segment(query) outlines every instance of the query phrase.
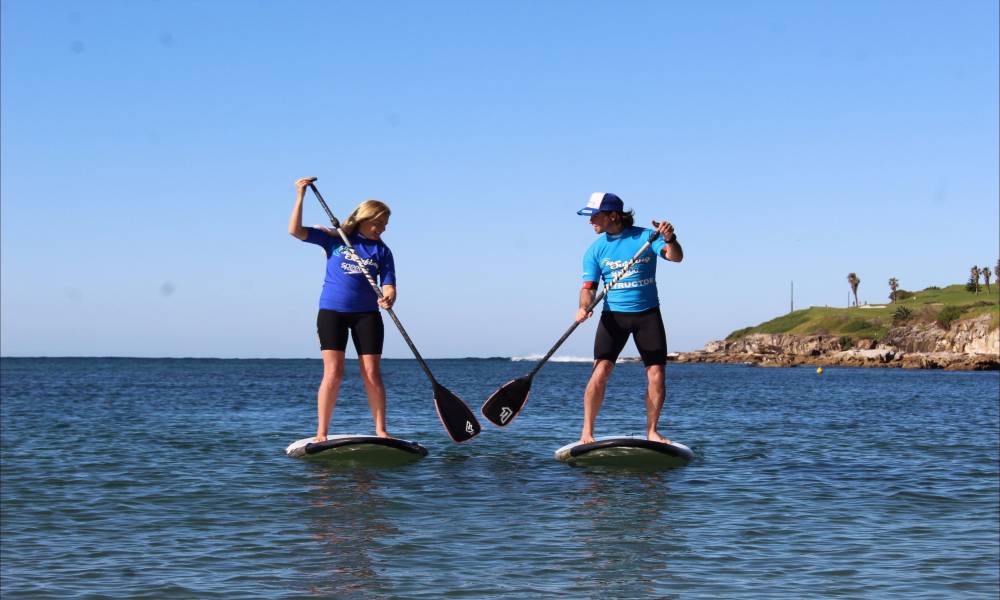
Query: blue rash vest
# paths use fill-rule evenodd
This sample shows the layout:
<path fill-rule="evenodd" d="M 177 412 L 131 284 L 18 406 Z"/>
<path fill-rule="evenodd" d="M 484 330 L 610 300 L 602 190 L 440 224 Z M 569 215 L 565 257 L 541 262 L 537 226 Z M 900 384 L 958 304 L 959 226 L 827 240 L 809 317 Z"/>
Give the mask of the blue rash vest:
<path fill-rule="evenodd" d="M 659 306 L 655 277 L 657 258 L 665 244 L 662 236 L 658 236 L 625 276 L 620 279 L 604 298 L 604 311 L 625 312 L 639 312 Z M 595 282 L 602 279 L 602 288 L 614 278 L 648 239 L 653 230 L 632 226 L 615 235 L 603 234 L 588 248 L 583 257 L 583 281 L 588 282 Z"/>
<path fill-rule="evenodd" d="M 319 302 L 319 308 L 344 312 L 367 312 L 378 311 L 377 296 L 355 261 L 348 257 L 347 247 L 338 235 L 331 235 L 320 229 L 305 227 L 307 234 L 306 242 L 323 246 L 327 256 L 326 274 Z M 373 280 L 382 285 L 395 285 L 394 259 L 390 249 L 382 241 L 370 240 L 355 232 L 348 237 Z"/>

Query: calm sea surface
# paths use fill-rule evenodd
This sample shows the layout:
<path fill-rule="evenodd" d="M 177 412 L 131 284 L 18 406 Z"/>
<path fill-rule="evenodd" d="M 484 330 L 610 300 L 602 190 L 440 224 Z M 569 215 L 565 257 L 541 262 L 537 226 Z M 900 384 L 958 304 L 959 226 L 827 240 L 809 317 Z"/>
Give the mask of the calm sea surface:
<path fill-rule="evenodd" d="M 390 432 L 428 447 L 429 457 L 409 465 L 384 469 L 336 468 L 288 458 L 284 446 L 315 431 L 315 387 L 321 374 L 320 360 L 4 359 L 0 360 L 2 465 L 0 587 L 4 598 L 946 598 L 996 598 L 1000 592 L 1000 485 L 998 481 L 998 373 L 841 369 L 768 369 L 723 365 L 670 365 L 662 433 L 693 448 L 697 459 L 686 468 L 652 472 L 574 467 L 553 460 L 553 450 L 577 438 L 581 423 L 581 395 L 590 367 L 584 363 L 550 363 L 536 376 L 530 401 L 514 424 L 502 431 L 484 422 L 483 434 L 463 445 L 452 444 L 438 421 L 427 380 L 414 360 L 385 360 Z M 430 360 L 436 378 L 475 409 L 497 386 L 528 371 L 533 363 L 504 360 Z M 619 364 L 598 424 L 598 435 L 642 433 L 644 376 L 641 365 Z M 352 361 L 334 417 L 333 433 L 372 433 L 370 414 Z"/>

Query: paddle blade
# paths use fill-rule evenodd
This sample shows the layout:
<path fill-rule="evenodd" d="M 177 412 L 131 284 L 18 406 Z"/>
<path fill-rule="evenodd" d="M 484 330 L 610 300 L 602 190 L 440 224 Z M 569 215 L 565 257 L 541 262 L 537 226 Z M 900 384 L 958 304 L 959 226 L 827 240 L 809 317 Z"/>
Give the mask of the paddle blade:
<path fill-rule="evenodd" d="M 457 443 L 466 441 L 479 434 L 481 430 L 480 424 L 472 412 L 464 402 L 454 394 L 437 382 L 433 382 L 435 405 L 440 419 L 450 437 Z"/>
<path fill-rule="evenodd" d="M 526 401 L 530 390 L 532 380 L 528 377 L 521 377 L 505 384 L 490 396 L 482 406 L 481 412 L 486 419 L 498 426 L 502 427 L 508 425 L 519 413 Z"/>

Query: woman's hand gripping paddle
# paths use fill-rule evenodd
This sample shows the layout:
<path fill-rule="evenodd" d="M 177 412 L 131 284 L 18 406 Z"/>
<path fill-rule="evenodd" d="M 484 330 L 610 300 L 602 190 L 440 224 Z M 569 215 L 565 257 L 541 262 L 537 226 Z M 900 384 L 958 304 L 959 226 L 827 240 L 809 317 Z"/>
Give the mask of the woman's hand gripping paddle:
<path fill-rule="evenodd" d="M 397 317 L 391 308 L 384 308 L 395 324 L 417 360 L 432 384 L 436 409 L 439 417 L 450 437 L 456 442 L 464 442 L 479 434 L 482 429 L 473 413 L 463 401 L 436 380 Z M 309 186 L 327 214 L 333 227 L 338 233 L 348 249 L 348 257 L 356 262 L 379 299 L 383 298 L 382 292 L 355 251 L 353 246 L 341 228 L 338 220 L 333 214 L 314 184 Z"/>
<path fill-rule="evenodd" d="M 527 375 L 513 380 L 503 385 L 489 397 L 481 407 L 481 412 L 486 419 L 498 426 L 503 427 L 509 424 L 519 413 L 526 401 L 535 375 L 555 352 L 575 330 L 581 322 L 574 322 L 549 351 L 544 355 Z M 614 278 L 594 299 L 585 312 L 590 313 L 596 306 L 639 259 L 660 234 L 654 231 L 649 237 L 645 243 Z"/>

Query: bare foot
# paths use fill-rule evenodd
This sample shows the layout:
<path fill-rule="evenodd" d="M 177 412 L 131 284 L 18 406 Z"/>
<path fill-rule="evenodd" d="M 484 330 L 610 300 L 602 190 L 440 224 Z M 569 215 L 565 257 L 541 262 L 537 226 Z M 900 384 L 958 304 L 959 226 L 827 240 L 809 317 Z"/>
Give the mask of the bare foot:
<path fill-rule="evenodd" d="M 327 439 L 327 435 L 325 434 L 319 435 L 321 434 L 317 434 L 313 439 L 313 443 L 317 443 L 326 441 Z"/>
<path fill-rule="evenodd" d="M 647 433 L 647 440 L 657 442 L 668 444 L 673 443 L 669 439 L 665 438 L 659 434 L 655 431 Z"/>
<path fill-rule="evenodd" d="M 376 431 L 376 433 L 377 437 L 384 438 L 390 438 L 392 437 L 387 431 L 383 430 L 381 431 Z"/>
<path fill-rule="evenodd" d="M 580 439 L 580 443 L 584 444 L 589 443 L 593 443 L 595 440 L 594 436 L 591 434 L 582 433 Z"/>

